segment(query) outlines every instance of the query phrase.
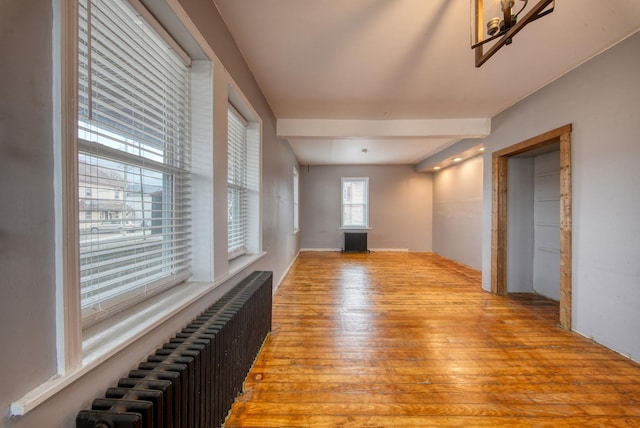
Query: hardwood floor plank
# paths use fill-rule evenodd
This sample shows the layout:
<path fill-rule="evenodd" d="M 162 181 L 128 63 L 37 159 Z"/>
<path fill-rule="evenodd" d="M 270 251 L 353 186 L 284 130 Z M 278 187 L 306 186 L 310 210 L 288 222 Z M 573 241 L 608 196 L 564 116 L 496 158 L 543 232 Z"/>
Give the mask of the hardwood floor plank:
<path fill-rule="evenodd" d="M 409 391 L 402 390 L 388 391 L 353 391 L 347 388 L 338 387 L 334 390 L 321 392 L 317 391 L 306 391 L 304 395 L 297 391 L 290 391 L 282 390 L 277 392 L 270 388 L 250 390 L 238 400 L 244 403 L 250 403 L 254 401 L 269 403 L 349 403 L 353 404 L 362 403 L 386 404 L 390 402 L 409 404 L 422 404 L 426 401 L 432 404 L 443 404 L 456 403 L 475 404 L 499 402 L 505 404 L 517 405 L 552 404 L 563 404 L 569 401 L 578 406 L 585 405 L 594 406 L 611 405 L 618 406 L 637 407 L 640 403 L 634 400 L 627 395 L 616 391 L 609 393 L 588 393 L 578 390 L 569 393 L 565 392 L 524 393 L 519 391 L 510 392 L 490 393 L 479 391 L 474 392 L 467 390 L 451 392 L 437 388 L 430 389 L 428 393 L 419 390 Z"/>
<path fill-rule="evenodd" d="M 497 417 L 441 416 L 399 416 L 391 415 L 383 417 L 364 415 L 323 416 L 315 415 L 311 416 L 303 415 L 288 415 L 280 414 L 265 418 L 250 416 L 243 418 L 241 422 L 231 420 L 225 427 L 230 428 L 240 427 L 251 428 L 268 428 L 272 427 L 289 428 L 320 427 L 342 427 L 346 428 L 355 427 L 383 428 L 394 427 L 454 427 L 458 428 L 479 427 L 558 428 L 592 427 L 623 428 L 640 426 L 635 418 L 615 417 L 553 417 L 543 418 L 539 417 L 529 418 L 520 417 L 516 418 Z"/>
<path fill-rule="evenodd" d="M 373 253 L 367 254 L 301 253 L 274 297 L 273 328 L 245 383 L 245 393 L 236 400 L 225 427 L 480 427 L 511 426 L 560 427 L 569 426 L 640 427 L 640 365 L 577 334 L 559 328 L 559 303 L 531 294 L 522 293 L 501 297 L 482 291 L 480 273 L 431 253 Z"/>
<path fill-rule="evenodd" d="M 320 384 L 307 383 L 294 385 L 289 382 L 255 382 L 247 385 L 247 393 L 256 392 L 293 392 L 306 394 L 327 392 L 331 393 L 378 394 L 399 394 L 403 393 L 421 395 L 426 393 L 453 394 L 464 393 L 485 395 L 493 393 L 500 397 L 516 393 L 533 395 L 540 394 L 548 394 L 558 396 L 563 396 L 568 399 L 581 393 L 593 395 L 604 394 L 611 396 L 618 395 L 625 397 L 625 402 L 638 402 L 638 396 L 640 389 L 637 384 L 557 384 L 553 383 L 535 384 L 436 384 L 424 382 L 405 384 L 396 383 L 392 384 L 358 384 L 335 382 L 328 382 Z M 424 385 L 430 385 L 427 389 Z"/>
<path fill-rule="evenodd" d="M 263 416 L 286 414 L 311 416 L 319 414 L 326 416 L 361 415 L 383 417 L 389 415 L 465 416 L 486 417 L 563 417 L 588 416 L 587 412 L 577 405 L 555 404 L 548 404 L 544 406 L 533 404 L 513 404 L 491 403 L 487 402 L 478 404 L 470 403 L 441 404 L 437 403 L 371 403 L 366 401 L 361 403 L 342 403 L 338 402 L 312 403 L 271 403 L 255 401 L 251 403 L 238 403 L 237 410 L 242 413 L 253 414 L 259 414 Z M 627 416 L 602 412 L 601 414 L 593 416 Z"/>

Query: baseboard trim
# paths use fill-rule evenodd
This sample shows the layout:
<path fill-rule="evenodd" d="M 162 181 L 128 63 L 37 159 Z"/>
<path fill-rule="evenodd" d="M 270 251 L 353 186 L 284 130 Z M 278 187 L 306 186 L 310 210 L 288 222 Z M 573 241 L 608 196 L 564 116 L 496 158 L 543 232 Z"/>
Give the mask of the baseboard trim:
<path fill-rule="evenodd" d="M 340 248 L 303 248 L 299 251 L 304 252 L 340 252 L 343 250 Z"/>
<path fill-rule="evenodd" d="M 375 252 L 409 252 L 409 249 L 407 248 L 371 248 L 370 251 Z"/>
<path fill-rule="evenodd" d="M 276 292 L 286 277 L 296 261 L 299 255 L 302 250 L 298 250 L 298 252 L 297 252 L 288 266 L 280 279 L 275 285 L 273 289 L 273 294 L 274 296 Z"/>
<path fill-rule="evenodd" d="M 342 248 L 301 248 L 300 252 L 342 252 Z M 367 251 L 374 252 L 409 252 L 409 248 L 371 248 Z"/>

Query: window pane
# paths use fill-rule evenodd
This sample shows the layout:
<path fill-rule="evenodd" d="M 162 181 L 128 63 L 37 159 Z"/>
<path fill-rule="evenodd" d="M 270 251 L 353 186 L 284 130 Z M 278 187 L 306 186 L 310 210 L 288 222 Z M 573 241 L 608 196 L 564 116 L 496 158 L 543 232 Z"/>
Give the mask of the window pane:
<path fill-rule="evenodd" d="M 158 280 L 174 277 L 188 271 L 190 258 L 189 239 L 190 228 L 184 220 L 175 217 L 176 205 L 181 203 L 174 193 L 181 193 L 174 175 L 134 166 L 80 153 L 79 158 L 79 186 L 92 189 L 91 197 L 81 197 L 79 206 L 81 211 L 80 222 L 80 255 L 82 308 L 86 309 Z"/>
<path fill-rule="evenodd" d="M 343 213 L 344 225 L 357 226 L 365 226 L 364 217 L 364 206 L 360 205 L 345 205 L 343 208 Z"/>
<path fill-rule="evenodd" d="M 365 187 L 363 182 L 350 182 L 345 184 L 344 195 L 344 203 L 354 203 L 363 204 L 365 196 Z"/>
<path fill-rule="evenodd" d="M 228 189 L 228 252 L 231 257 L 243 254 L 246 250 L 247 229 L 246 226 L 247 219 L 246 212 L 246 189 L 241 189 L 230 187 Z"/>

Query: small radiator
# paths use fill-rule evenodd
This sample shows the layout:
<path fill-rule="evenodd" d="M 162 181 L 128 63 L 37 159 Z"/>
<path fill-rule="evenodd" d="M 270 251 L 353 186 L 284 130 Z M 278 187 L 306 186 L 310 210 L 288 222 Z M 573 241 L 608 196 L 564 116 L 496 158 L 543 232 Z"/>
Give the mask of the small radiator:
<path fill-rule="evenodd" d="M 241 391 L 243 383 L 271 327 L 272 303 L 272 272 L 254 272 L 233 288 L 145 361 L 118 382 L 117 386 L 107 389 L 104 398 L 94 399 L 91 410 L 81 410 L 76 419 L 76 428 L 188 428 L 221 427 L 235 399 Z"/>
<path fill-rule="evenodd" d="M 344 232 L 344 252 L 368 252 L 367 243 L 367 233 Z"/>

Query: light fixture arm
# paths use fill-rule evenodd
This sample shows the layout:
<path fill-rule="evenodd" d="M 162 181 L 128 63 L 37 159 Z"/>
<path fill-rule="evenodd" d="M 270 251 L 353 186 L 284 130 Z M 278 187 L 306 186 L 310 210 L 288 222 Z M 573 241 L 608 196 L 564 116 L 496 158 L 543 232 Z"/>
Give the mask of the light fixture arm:
<path fill-rule="evenodd" d="M 514 0 L 501 0 L 501 7 L 503 14 L 503 23 L 505 29 L 510 28 L 512 23 L 512 9 L 514 5 Z"/>
<path fill-rule="evenodd" d="M 528 4 L 528 0 L 523 0 L 523 5 L 518 12 L 514 15 L 516 19 L 517 19 L 521 12 L 526 8 Z M 540 17 L 539 15 L 538 18 Z"/>

